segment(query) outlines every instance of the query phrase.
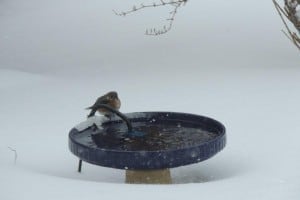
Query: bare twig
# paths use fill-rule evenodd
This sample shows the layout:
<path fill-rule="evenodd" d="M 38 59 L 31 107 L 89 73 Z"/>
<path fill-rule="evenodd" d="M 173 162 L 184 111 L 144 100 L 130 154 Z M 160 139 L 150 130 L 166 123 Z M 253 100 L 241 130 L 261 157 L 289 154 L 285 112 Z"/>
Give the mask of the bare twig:
<path fill-rule="evenodd" d="M 291 22 L 298 31 L 300 34 L 300 20 L 298 15 L 297 17 L 297 8 L 300 4 L 300 0 L 284 0 L 285 2 L 285 4 L 284 9 L 280 7 L 280 5 L 275 1 L 277 0 L 273 0 L 273 2 L 278 13 L 287 31 L 288 32 L 283 31 L 283 32 L 292 43 L 300 50 L 300 36 L 296 33 L 291 31 L 285 19 L 286 18 Z"/>
<path fill-rule="evenodd" d="M 163 26 L 164 27 L 160 29 L 150 28 L 152 29 L 147 29 L 145 33 L 147 35 L 157 36 L 158 35 L 164 34 L 171 30 L 175 17 L 177 13 L 178 8 L 185 4 L 188 0 L 170 0 L 167 2 L 163 0 L 160 0 L 159 4 L 154 2 L 154 3 L 147 5 L 142 4 L 139 6 L 133 6 L 131 10 L 120 12 L 116 12 L 114 9 L 113 11 L 116 15 L 121 16 L 125 16 L 134 12 L 144 9 L 149 8 L 160 7 L 170 5 L 168 6 L 173 6 L 173 10 L 170 13 L 170 17 L 166 20 L 170 22 L 168 24 Z"/>
<path fill-rule="evenodd" d="M 14 164 L 16 164 L 18 155 L 16 150 L 10 147 L 8 147 L 10 150 L 14 152 Z"/>

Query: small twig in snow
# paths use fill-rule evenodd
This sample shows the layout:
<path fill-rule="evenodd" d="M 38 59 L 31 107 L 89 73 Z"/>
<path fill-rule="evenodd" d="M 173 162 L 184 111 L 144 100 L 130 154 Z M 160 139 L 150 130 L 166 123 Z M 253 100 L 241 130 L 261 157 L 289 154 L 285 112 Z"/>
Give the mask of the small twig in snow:
<path fill-rule="evenodd" d="M 10 150 L 14 152 L 14 164 L 16 164 L 18 155 L 16 150 L 10 147 L 8 147 Z"/>

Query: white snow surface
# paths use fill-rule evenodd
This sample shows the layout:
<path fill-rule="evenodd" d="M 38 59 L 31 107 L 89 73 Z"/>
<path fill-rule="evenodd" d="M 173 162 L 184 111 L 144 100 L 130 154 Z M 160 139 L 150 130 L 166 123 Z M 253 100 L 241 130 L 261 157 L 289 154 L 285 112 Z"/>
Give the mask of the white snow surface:
<path fill-rule="evenodd" d="M 46 1 L 30 0 L 26 1 L 12 0 L 0 2 L 0 96 L 0 200 L 51 200 L 114 199 L 147 200 L 160 199 L 181 200 L 187 198 L 217 200 L 251 200 L 255 199 L 270 200 L 300 200 L 300 194 L 300 63 L 299 53 L 280 31 L 283 27 L 271 1 L 245 1 L 243 6 L 256 11 L 236 8 L 241 4 L 237 0 L 221 3 L 217 1 L 204 2 L 198 1 L 189 1 L 184 8 L 180 9 L 172 30 L 169 34 L 156 38 L 143 35 L 145 29 L 158 15 L 152 10 L 122 18 L 113 15 L 111 9 L 131 8 L 133 1 L 98 1 L 60 0 Z M 122 103 L 121 112 L 166 111 L 192 113 L 215 118 L 226 126 L 228 142 L 225 149 L 209 160 L 192 165 L 171 169 L 174 185 L 130 185 L 124 183 L 124 171 L 84 163 L 81 175 L 77 171 L 78 159 L 68 149 L 68 131 L 79 123 L 85 120 L 88 113 L 84 108 L 90 105 L 101 95 L 112 90 L 117 90 Z M 17 159 L 14 165 L 15 155 L 11 148 L 17 151 Z M 164 21 L 155 21 L 154 25 Z"/>

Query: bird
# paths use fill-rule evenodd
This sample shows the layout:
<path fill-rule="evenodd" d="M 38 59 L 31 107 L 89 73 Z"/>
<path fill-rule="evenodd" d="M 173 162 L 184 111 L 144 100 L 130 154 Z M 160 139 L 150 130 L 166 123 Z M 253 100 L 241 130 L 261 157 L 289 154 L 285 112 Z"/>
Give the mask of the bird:
<path fill-rule="evenodd" d="M 104 108 L 99 108 L 99 104 L 100 106 L 102 104 L 107 105 L 116 110 L 119 110 L 121 105 L 121 102 L 116 91 L 110 91 L 104 95 L 99 97 L 93 105 L 85 109 L 89 109 L 91 110 L 88 116 L 88 118 L 94 116 L 97 111 L 107 117 L 110 118 L 115 114 Z"/>

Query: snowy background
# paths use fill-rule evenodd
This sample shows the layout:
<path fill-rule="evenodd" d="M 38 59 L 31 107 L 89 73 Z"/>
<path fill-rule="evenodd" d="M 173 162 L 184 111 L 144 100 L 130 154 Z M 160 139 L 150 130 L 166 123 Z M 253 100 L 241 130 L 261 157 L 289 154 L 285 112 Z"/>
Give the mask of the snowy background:
<path fill-rule="evenodd" d="M 234 0 L 223 2 L 190 0 L 184 7 L 180 8 L 172 30 L 168 34 L 157 37 L 144 36 L 146 28 L 163 26 L 168 15 L 168 9 L 151 9 L 124 17 L 115 16 L 111 10 L 125 10 L 142 1 L 135 0 L 117 1 L 51 0 L 1 0 L 0 5 L 0 151 L 0 200 L 107 199 L 175 199 L 198 198 L 214 200 L 235 199 L 300 200 L 300 104 L 300 61 L 299 52 L 280 31 L 284 27 L 271 1 L 243 1 Z M 228 143 L 225 149 L 213 158 L 204 162 L 171 170 L 174 185 L 124 185 L 124 171 L 100 167 L 84 163 L 82 175 L 76 172 L 78 159 L 68 151 L 68 131 L 79 122 L 83 121 L 88 113 L 84 109 L 98 97 L 110 90 L 117 90 L 122 101 L 121 112 L 156 111 L 171 111 L 192 113 L 209 116 L 223 122 L 227 129 Z M 7 147 L 16 149 L 18 156 L 14 165 L 14 152 Z"/>

